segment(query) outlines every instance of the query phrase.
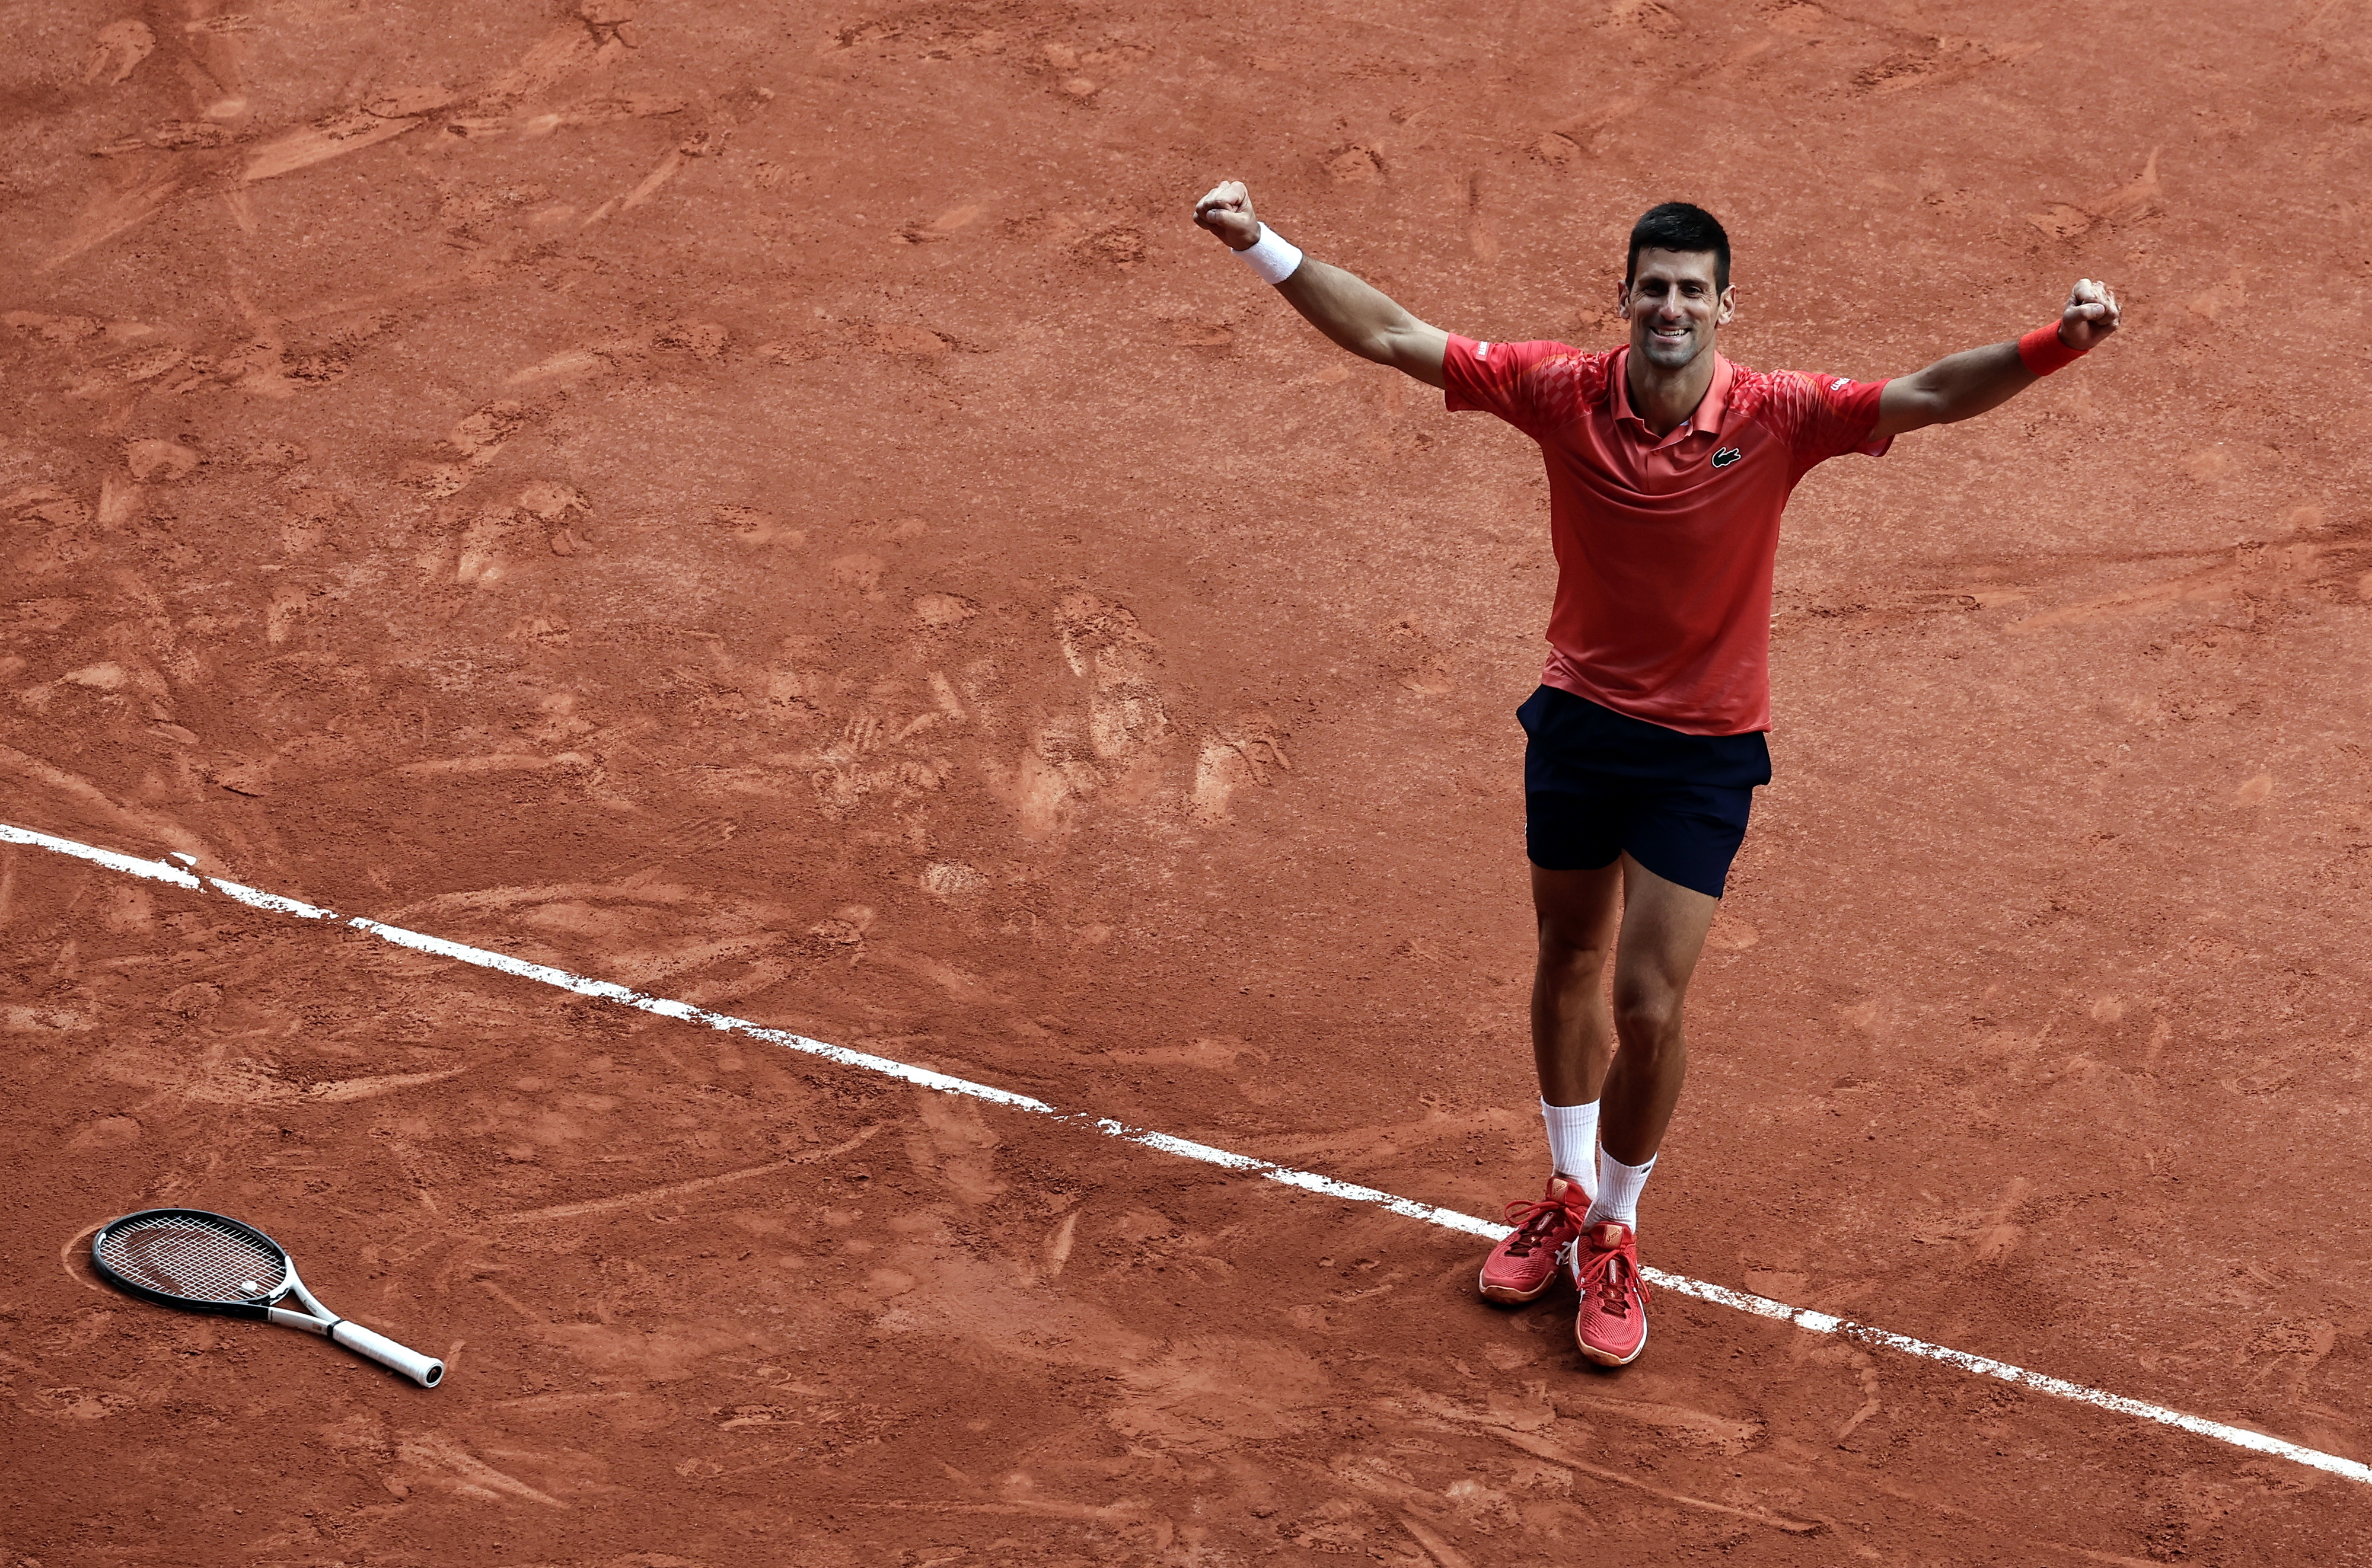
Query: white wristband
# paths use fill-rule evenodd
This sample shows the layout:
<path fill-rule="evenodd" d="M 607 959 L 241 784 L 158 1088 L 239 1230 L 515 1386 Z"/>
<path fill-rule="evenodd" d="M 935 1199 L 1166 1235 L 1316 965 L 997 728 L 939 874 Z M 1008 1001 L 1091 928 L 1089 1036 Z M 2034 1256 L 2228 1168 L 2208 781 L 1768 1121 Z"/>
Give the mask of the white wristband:
<path fill-rule="evenodd" d="M 1273 285 L 1281 284 L 1293 274 L 1303 260 L 1303 252 L 1270 229 L 1262 222 L 1258 241 L 1251 247 L 1234 252 L 1268 284 Z"/>

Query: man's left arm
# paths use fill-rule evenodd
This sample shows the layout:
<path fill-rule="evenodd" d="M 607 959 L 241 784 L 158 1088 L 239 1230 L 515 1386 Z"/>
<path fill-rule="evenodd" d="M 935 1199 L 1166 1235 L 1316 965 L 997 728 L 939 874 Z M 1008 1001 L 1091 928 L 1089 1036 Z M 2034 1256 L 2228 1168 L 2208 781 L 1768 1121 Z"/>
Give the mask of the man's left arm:
<path fill-rule="evenodd" d="M 1925 426 L 1966 420 L 2002 404 L 2066 361 L 2088 351 L 2118 329 L 2120 309 L 2112 291 L 2105 285 L 2087 279 L 2077 281 L 2052 334 L 2048 328 L 2019 341 L 1989 345 L 1948 356 L 1915 373 L 1888 380 L 1882 390 L 1872 440 L 1882 440 Z"/>

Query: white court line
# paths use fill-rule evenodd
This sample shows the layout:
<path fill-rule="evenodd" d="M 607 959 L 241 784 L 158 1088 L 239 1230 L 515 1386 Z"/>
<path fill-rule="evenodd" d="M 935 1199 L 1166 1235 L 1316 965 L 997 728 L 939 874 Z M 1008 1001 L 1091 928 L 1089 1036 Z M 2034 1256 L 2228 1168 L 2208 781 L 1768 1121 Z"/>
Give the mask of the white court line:
<path fill-rule="evenodd" d="M 193 855 L 150 861 L 0 823 L 0 843 L 23 844 L 193 890 L 213 891 L 266 912 L 343 924 L 390 943 L 651 1013 L 734 1033 L 923 1086 L 1050 1117 L 1139 1145 L 1332 1198 L 1376 1205 L 1397 1214 L 1494 1241 L 1508 1233 L 1505 1225 L 1083 1112 L 1065 1112 L 1032 1098 L 836 1045 L 495 952 L 331 911 L 189 870 Z M 1837 1317 L 1644 1266 L 1641 1272 L 1659 1289 L 1943 1365 L 2308 1466 L 2360 1483 L 2372 1484 L 2372 1466 L 2249 1430 L 2192 1415 Z"/>

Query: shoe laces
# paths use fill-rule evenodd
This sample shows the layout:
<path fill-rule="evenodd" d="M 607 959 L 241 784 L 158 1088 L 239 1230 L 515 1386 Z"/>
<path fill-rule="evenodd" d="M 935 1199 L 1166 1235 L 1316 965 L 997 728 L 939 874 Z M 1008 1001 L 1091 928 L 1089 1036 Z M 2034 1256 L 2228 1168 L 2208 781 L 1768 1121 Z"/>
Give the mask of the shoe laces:
<path fill-rule="evenodd" d="M 1599 1309 L 1610 1316 L 1627 1318 L 1633 1299 L 1644 1303 L 1648 1291 L 1628 1248 L 1593 1249 L 1585 1242 L 1581 1248 L 1584 1257 L 1578 1278 L 1584 1292 L 1594 1292 Z"/>
<path fill-rule="evenodd" d="M 1569 1225 L 1577 1224 L 1567 1202 L 1544 1197 L 1539 1200 L 1513 1200 L 1505 1205 L 1503 1215 L 1506 1221 L 1517 1226 L 1516 1234 L 1507 1238 L 1506 1245 L 1506 1254 L 1512 1257 L 1526 1256 L 1552 1237 L 1560 1218 Z"/>

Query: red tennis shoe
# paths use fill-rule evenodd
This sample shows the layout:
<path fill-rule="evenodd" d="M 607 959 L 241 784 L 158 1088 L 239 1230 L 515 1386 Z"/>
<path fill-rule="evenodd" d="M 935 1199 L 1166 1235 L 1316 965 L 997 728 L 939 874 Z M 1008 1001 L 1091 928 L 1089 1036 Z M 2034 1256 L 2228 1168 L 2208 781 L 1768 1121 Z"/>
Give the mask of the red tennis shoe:
<path fill-rule="evenodd" d="M 1604 1220 L 1581 1235 L 1576 1244 L 1575 1274 L 1582 1297 L 1575 1332 L 1581 1353 L 1591 1360 L 1609 1366 L 1627 1365 L 1641 1354 L 1647 1340 L 1646 1287 L 1639 1272 L 1634 1228 L 1621 1222 Z"/>
<path fill-rule="evenodd" d="M 1504 1217 L 1517 1227 L 1490 1251 L 1480 1272 L 1480 1294 L 1487 1300 L 1507 1304 L 1526 1304 L 1542 1295 L 1555 1281 L 1559 1261 L 1566 1246 L 1576 1237 L 1591 1200 L 1579 1182 L 1553 1174 L 1541 1201 L 1513 1201 L 1506 1205 Z"/>

